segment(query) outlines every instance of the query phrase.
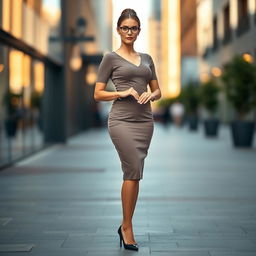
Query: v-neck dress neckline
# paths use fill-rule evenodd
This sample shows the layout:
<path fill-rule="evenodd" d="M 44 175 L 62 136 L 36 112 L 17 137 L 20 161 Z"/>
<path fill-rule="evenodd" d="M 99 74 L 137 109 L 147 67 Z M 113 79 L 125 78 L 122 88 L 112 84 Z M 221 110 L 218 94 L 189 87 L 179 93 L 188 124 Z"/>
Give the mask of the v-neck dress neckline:
<path fill-rule="evenodd" d="M 138 51 L 138 53 L 140 57 L 140 64 L 138 66 L 135 64 L 126 59 L 117 53 L 118 52 L 113 51 L 114 53 L 122 59 L 126 61 L 134 66 L 138 68 L 141 66 L 142 62 L 142 57 L 140 53 Z"/>

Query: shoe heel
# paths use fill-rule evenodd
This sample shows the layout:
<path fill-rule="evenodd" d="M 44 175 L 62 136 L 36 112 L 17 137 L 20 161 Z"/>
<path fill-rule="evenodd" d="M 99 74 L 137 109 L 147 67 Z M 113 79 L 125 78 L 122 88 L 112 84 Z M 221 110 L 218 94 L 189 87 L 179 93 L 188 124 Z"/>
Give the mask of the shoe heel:
<path fill-rule="evenodd" d="M 122 247 L 122 238 L 120 236 L 120 247 Z"/>
<path fill-rule="evenodd" d="M 118 232 L 120 240 L 120 247 L 122 247 L 122 238 L 121 229 L 121 225 L 118 230 Z"/>

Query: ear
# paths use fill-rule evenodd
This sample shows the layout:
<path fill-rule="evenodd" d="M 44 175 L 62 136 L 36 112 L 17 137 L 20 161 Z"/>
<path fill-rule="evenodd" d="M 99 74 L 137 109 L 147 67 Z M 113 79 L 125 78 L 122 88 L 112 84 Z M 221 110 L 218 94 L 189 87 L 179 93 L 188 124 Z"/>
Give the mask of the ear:
<path fill-rule="evenodd" d="M 117 26 L 116 30 L 119 35 L 121 35 L 118 27 Z"/>

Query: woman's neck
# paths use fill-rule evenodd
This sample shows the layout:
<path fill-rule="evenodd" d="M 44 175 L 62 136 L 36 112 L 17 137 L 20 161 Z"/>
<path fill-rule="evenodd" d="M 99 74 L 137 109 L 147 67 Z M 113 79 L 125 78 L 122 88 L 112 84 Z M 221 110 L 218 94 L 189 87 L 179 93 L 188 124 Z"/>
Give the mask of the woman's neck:
<path fill-rule="evenodd" d="M 121 44 L 120 49 L 119 47 L 118 51 L 125 54 L 132 54 L 137 52 L 135 51 L 133 45 L 129 45 Z"/>

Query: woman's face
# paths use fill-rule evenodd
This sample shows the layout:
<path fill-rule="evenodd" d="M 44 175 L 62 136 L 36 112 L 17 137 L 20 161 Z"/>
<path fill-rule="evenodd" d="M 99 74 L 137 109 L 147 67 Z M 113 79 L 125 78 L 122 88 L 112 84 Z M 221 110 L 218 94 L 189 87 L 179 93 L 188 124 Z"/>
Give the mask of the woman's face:
<path fill-rule="evenodd" d="M 126 18 L 128 19 L 123 20 L 119 28 L 117 28 L 117 31 L 121 38 L 121 41 L 127 44 L 133 44 L 140 32 L 139 26 L 138 22 L 134 19 L 130 18 Z"/>

